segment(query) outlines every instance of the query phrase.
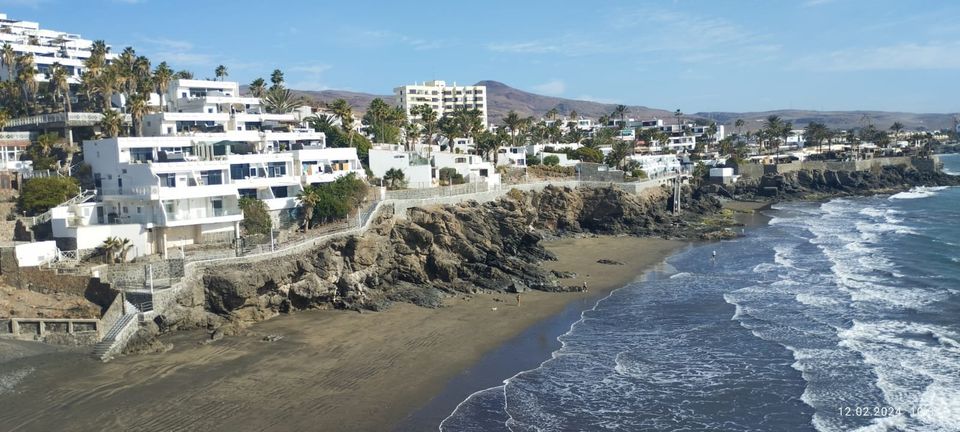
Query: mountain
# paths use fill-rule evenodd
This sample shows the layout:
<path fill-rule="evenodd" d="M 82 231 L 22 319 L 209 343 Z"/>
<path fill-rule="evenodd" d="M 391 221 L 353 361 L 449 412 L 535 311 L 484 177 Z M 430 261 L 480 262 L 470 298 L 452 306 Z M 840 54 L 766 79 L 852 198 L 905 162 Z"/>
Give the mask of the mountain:
<path fill-rule="evenodd" d="M 923 128 L 930 130 L 954 128 L 954 119 L 958 114 L 892 112 L 876 111 L 823 111 L 801 110 L 777 110 L 758 112 L 700 112 L 684 115 L 685 120 L 701 120 L 714 121 L 725 126 L 728 133 L 733 132 L 736 119 L 743 119 L 746 123 L 744 130 L 757 130 L 769 115 L 777 115 L 800 129 L 812 121 L 825 123 L 829 128 L 842 129 L 858 128 L 868 122 L 885 131 L 895 122 L 900 121 L 909 130 Z M 603 115 L 610 115 L 617 105 L 541 95 L 517 89 L 497 81 L 487 80 L 476 83 L 487 87 L 488 99 L 488 116 L 491 123 L 496 124 L 512 109 L 522 116 L 542 117 L 554 107 L 563 114 L 569 114 L 573 109 L 580 115 L 595 119 Z M 323 103 L 339 98 L 346 99 L 358 114 L 362 113 L 374 98 L 381 98 L 391 104 L 395 96 L 333 90 L 315 91 L 294 91 L 299 94 Z M 674 121 L 673 111 L 630 104 L 627 116 L 638 119 L 661 118 L 668 124 Z"/>
<path fill-rule="evenodd" d="M 880 130 L 887 130 L 895 122 L 900 122 L 909 130 L 924 129 L 928 130 L 949 129 L 954 127 L 954 119 L 958 114 L 893 112 L 877 111 L 821 111 L 799 110 L 778 110 L 774 111 L 736 113 L 730 112 L 701 112 L 692 115 L 697 117 L 714 121 L 725 126 L 728 133 L 733 131 L 734 125 L 737 119 L 743 119 L 746 124 L 743 130 L 755 130 L 760 128 L 768 116 L 776 115 L 787 121 L 792 122 L 795 128 L 801 128 L 814 121 L 824 123 L 827 127 L 835 129 L 849 129 L 861 127 L 867 124 L 872 124 Z"/>

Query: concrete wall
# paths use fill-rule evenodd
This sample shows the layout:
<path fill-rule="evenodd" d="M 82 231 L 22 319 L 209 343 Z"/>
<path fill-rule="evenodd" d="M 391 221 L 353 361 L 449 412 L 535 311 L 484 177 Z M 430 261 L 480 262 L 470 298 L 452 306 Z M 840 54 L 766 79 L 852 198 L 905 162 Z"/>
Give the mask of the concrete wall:
<path fill-rule="evenodd" d="M 35 267 L 51 261 L 57 259 L 57 249 L 55 241 L 45 241 L 19 245 L 15 246 L 16 259 L 21 267 Z"/>
<path fill-rule="evenodd" d="M 934 158 L 888 157 L 851 161 L 796 161 L 788 163 L 764 165 L 760 164 L 746 163 L 738 167 L 738 175 L 749 178 L 757 178 L 765 174 L 781 174 L 803 170 L 834 171 L 865 171 L 879 169 L 886 166 L 906 165 L 915 167 L 916 169 L 932 171 L 937 170 L 939 160 Z"/>

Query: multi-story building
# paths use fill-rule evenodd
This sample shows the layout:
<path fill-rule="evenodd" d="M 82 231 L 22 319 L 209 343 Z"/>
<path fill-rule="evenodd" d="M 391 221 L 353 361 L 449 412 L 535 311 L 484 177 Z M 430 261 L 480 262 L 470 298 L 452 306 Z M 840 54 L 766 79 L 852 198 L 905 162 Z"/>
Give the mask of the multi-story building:
<path fill-rule="evenodd" d="M 485 86 L 459 86 L 455 83 L 449 87 L 445 81 L 434 80 L 425 82 L 419 84 L 405 85 L 394 89 L 397 105 L 402 107 L 406 111 L 408 119 L 416 121 L 417 117 L 411 114 L 411 109 L 416 106 L 427 105 L 437 112 L 438 118 L 459 108 L 480 111 L 484 128 L 488 127 L 487 112 L 487 91 Z"/>
<path fill-rule="evenodd" d="M 193 100 L 188 96 L 168 101 L 169 105 L 185 112 L 157 114 L 149 118 L 162 126 L 144 124 L 148 137 L 124 137 L 84 141 L 83 146 L 84 160 L 91 165 L 96 191 L 84 198 L 52 209 L 52 229 L 62 250 L 97 248 L 108 236 L 130 239 L 134 247 L 130 256 L 167 252 L 168 248 L 200 243 L 230 242 L 239 236 L 243 215 L 239 205 L 240 198 L 248 197 L 262 200 L 276 221 L 290 217 L 297 205 L 296 196 L 308 185 L 329 182 L 351 173 L 365 177 L 355 148 L 326 148 L 325 134 L 295 127 L 295 114 L 281 114 L 275 121 L 290 130 L 251 130 L 267 122 L 238 120 L 241 99 L 250 99 L 246 105 L 259 106 L 259 100 L 228 95 L 195 94 Z M 224 116 L 223 130 L 218 132 L 187 132 L 178 119 L 166 115 L 191 114 L 204 126 L 213 127 Z M 171 90 L 209 88 L 236 87 L 236 83 L 195 82 L 171 84 Z M 227 125 L 242 124 L 235 130 Z M 226 103 L 215 99 L 228 98 Z"/>
<path fill-rule="evenodd" d="M 0 14 L 0 46 L 8 43 L 16 54 L 32 54 L 37 71 L 35 79 L 42 82 L 47 81 L 47 73 L 54 63 L 59 63 L 67 70 L 68 80 L 71 84 L 79 84 L 84 60 L 90 57 L 93 41 L 82 39 L 79 35 L 53 30 L 41 29 L 38 22 L 20 21 L 7 18 L 7 14 Z M 8 79 L 10 72 L 4 65 L 0 63 L 0 79 Z M 108 53 L 106 60 L 110 61 L 116 58 L 116 54 Z"/>

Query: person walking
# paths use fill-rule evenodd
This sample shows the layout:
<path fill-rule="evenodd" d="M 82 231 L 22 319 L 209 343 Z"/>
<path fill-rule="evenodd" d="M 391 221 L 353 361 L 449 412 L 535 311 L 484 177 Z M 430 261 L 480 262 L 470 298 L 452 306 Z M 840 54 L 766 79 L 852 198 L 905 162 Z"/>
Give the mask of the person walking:
<path fill-rule="evenodd" d="M 516 296 L 516 305 L 519 307 L 521 299 L 521 297 L 520 293 L 517 293 Z"/>

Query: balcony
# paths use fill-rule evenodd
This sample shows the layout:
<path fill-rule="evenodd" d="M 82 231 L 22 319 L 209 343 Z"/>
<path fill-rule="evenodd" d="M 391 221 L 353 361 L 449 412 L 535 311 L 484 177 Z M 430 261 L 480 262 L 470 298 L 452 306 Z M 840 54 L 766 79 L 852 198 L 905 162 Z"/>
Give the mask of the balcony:
<path fill-rule="evenodd" d="M 163 225 L 170 227 L 231 222 L 239 221 L 243 219 L 242 211 L 238 208 L 234 209 L 218 208 L 207 207 L 187 210 L 179 210 L 172 213 L 166 213 L 164 219 Z"/>

